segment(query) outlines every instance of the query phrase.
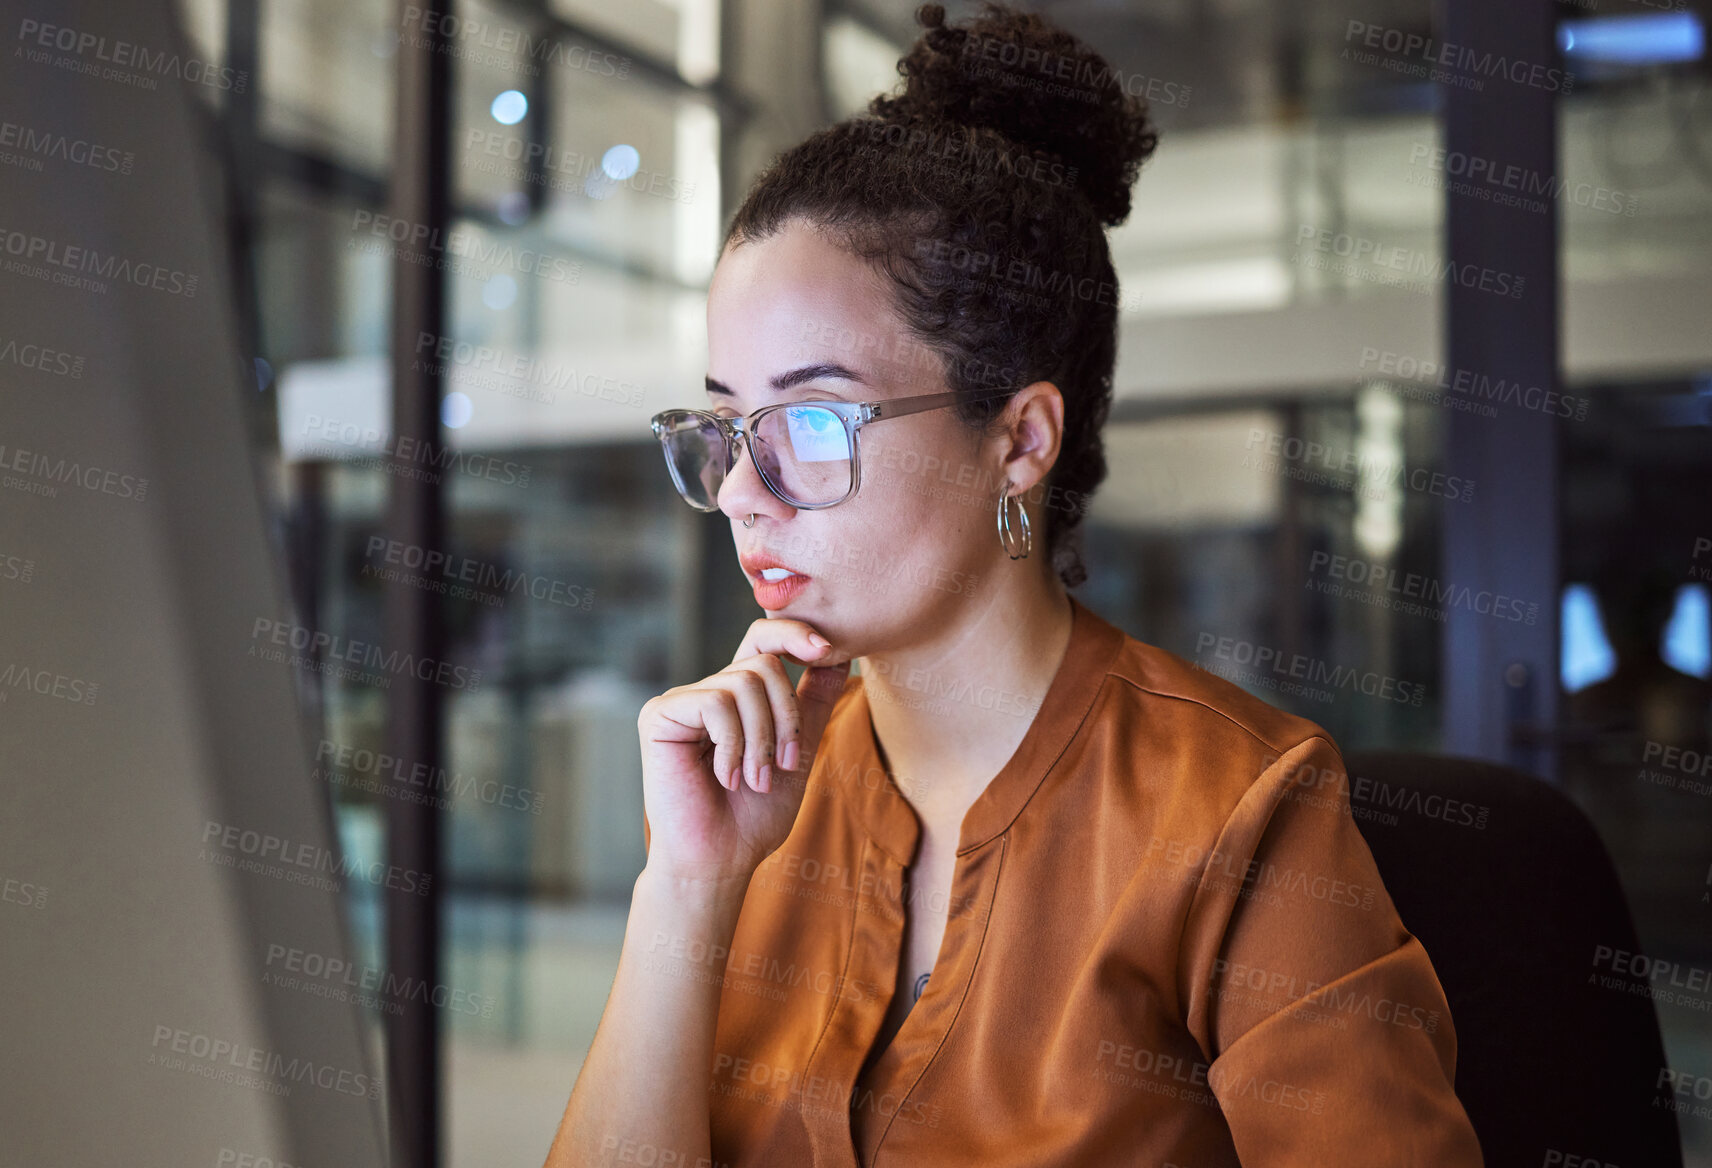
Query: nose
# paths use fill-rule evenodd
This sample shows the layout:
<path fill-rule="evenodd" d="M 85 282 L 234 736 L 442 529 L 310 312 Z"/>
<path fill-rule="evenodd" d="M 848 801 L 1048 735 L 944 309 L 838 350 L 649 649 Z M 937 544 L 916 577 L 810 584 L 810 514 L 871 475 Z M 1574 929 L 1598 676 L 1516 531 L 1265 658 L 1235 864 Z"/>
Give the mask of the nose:
<path fill-rule="evenodd" d="M 721 484 L 717 498 L 720 510 L 729 517 L 740 522 L 747 519 L 750 514 L 765 515 L 781 519 L 789 518 L 796 510 L 776 495 L 767 487 L 753 461 L 749 440 L 744 438 L 739 441 L 739 457 Z"/>

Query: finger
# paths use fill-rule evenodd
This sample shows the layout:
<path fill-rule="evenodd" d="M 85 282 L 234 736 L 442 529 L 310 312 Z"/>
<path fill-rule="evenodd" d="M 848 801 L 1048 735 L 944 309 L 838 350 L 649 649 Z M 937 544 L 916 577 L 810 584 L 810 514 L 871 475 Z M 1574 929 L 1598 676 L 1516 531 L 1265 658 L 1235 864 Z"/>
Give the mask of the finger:
<path fill-rule="evenodd" d="M 733 663 L 759 653 L 772 653 L 781 655 L 798 664 L 809 665 L 827 656 L 830 645 L 825 637 L 806 622 L 782 618 L 762 618 L 752 622 L 733 657 Z"/>
<path fill-rule="evenodd" d="M 645 703 L 639 721 L 645 748 L 651 743 L 691 749 L 695 762 L 712 770 L 716 782 L 730 790 L 734 790 L 744 751 L 743 721 L 737 698 L 726 688 L 704 683 L 675 687 Z"/>
<path fill-rule="evenodd" d="M 850 666 L 849 660 L 829 667 L 811 667 L 806 669 L 797 687 L 801 724 L 799 743 L 800 755 L 791 769 L 806 774 L 812 765 L 824 730 L 834 707 L 846 688 Z"/>
<path fill-rule="evenodd" d="M 764 751 L 759 770 L 759 791 L 769 791 L 773 772 L 785 768 L 785 762 L 794 760 L 793 745 L 800 742 L 800 713 L 795 687 L 780 658 L 774 654 L 760 654 L 736 663 L 729 669 L 751 671 L 764 685 L 771 712 L 771 730 L 770 751 Z"/>
<path fill-rule="evenodd" d="M 748 669 L 737 668 L 723 671 L 708 678 L 705 684 L 723 689 L 734 697 L 742 721 L 743 749 L 740 758 L 742 779 L 753 789 L 760 791 L 761 768 L 771 763 L 776 739 L 771 703 L 766 684 L 757 673 Z"/>
<path fill-rule="evenodd" d="M 741 763 L 744 747 L 743 721 L 737 698 L 728 691 L 709 687 L 698 690 L 703 723 L 714 746 L 712 765 L 716 781 L 729 790 L 735 791 L 737 783 L 737 771 Z"/>

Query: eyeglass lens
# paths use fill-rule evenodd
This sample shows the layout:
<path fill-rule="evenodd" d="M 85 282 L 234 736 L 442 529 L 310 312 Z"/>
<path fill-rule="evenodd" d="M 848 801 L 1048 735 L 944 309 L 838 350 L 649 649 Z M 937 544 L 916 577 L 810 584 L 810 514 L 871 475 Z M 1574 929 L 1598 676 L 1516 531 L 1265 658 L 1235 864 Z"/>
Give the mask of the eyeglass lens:
<path fill-rule="evenodd" d="M 776 493 L 793 506 L 822 506 L 846 497 L 852 484 L 852 443 L 842 418 L 822 406 L 791 406 L 766 414 L 751 437 L 751 448 L 763 478 Z M 687 412 L 675 416 L 661 436 L 673 482 L 688 503 L 702 510 L 716 510 L 718 492 L 727 469 L 728 449 L 722 430 L 706 418 Z"/>

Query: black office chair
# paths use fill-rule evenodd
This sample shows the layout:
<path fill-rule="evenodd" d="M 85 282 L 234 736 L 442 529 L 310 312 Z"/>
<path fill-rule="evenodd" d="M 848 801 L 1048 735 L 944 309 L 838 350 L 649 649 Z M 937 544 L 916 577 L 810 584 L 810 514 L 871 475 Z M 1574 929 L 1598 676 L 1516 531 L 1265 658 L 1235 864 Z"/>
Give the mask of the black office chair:
<path fill-rule="evenodd" d="M 1614 974 L 1609 958 L 1595 963 L 1596 947 L 1642 952 L 1615 868 L 1598 834 L 1581 810 L 1557 788 L 1517 769 L 1463 758 L 1376 751 L 1347 754 L 1352 808 L 1400 917 L 1425 947 L 1445 990 L 1458 1042 L 1455 1088 L 1480 1138 L 1488 1168 L 1577 1162 L 1681 1168 L 1682 1156 L 1670 1089 L 1655 1086 L 1666 1063 L 1655 1005 L 1648 996 L 1602 985 L 1594 974 L 1643 985 L 1640 979 Z"/>

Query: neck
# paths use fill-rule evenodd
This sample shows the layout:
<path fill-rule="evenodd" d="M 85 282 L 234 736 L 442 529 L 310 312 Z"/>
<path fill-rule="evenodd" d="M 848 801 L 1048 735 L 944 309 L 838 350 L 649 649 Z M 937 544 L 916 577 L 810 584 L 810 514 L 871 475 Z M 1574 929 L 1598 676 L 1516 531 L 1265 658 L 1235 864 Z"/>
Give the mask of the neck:
<path fill-rule="evenodd" d="M 1073 616 L 1068 593 L 1047 564 L 1016 564 L 1000 563 L 1016 570 L 993 573 L 984 594 L 959 602 L 955 620 L 936 623 L 933 635 L 906 647 L 860 658 L 860 672 L 882 761 L 919 817 L 924 833 L 958 835 L 964 813 L 1017 750 L 1054 678 L 1069 643 Z"/>

